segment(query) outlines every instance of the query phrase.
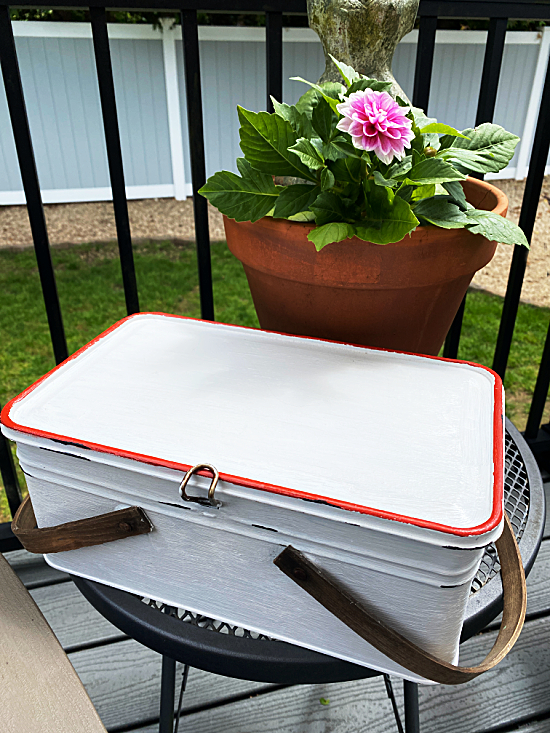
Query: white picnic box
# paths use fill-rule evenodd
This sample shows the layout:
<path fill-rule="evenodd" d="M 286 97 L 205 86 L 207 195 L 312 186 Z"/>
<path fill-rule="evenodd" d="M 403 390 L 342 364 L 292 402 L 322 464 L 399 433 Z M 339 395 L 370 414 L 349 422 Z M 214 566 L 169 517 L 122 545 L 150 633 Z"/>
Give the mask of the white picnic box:
<path fill-rule="evenodd" d="M 415 681 L 426 681 L 388 659 L 308 595 L 272 563 L 287 545 L 297 548 L 387 623 L 426 651 L 450 663 L 457 663 L 460 632 L 471 585 L 486 545 L 500 537 L 503 525 L 503 387 L 497 374 L 479 365 L 266 332 L 149 312 L 132 316 L 116 324 L 8 404 L 2 412 L 2 432 L 16 443 L 39 527 L 48 527 L 137 505 L 144 510 L 155 528 L 151 533 L 45 556 L 53 567 L 327 654 Z M 213 506 L 187 501 L 177 492 L 183 476 L 192 465 L 210 463 L 221 473 Z M 205 499 L 212 480 L 206 475 L 192 475 L 186 495 Z"/>

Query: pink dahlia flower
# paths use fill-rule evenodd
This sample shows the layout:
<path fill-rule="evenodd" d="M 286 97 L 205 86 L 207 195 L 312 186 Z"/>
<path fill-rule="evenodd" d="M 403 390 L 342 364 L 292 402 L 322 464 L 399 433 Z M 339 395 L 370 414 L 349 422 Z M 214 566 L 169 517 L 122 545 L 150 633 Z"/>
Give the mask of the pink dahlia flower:
<path fill-rule="evenodd" d="M 355 147 L 369 151 L 373 151 L 382 162 L 389 164 L 394 158 L 401 159 L 405 156 L 405 148 L 409 148 L 414 135 L 411 129 L 413 123 L 405 116 L 407 108 L 400 107 L 396 101 L 386 92 L 378 92 L 371 89 L 352 93 L 345 101 L 335 107 L 344 117 L 337 123 L 337 128 L 350 134 Z"/>

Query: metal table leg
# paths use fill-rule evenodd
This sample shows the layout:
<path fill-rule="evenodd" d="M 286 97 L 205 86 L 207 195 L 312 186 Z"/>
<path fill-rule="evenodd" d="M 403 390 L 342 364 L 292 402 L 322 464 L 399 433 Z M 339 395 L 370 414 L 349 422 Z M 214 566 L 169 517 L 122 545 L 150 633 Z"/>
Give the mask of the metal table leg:
<path fill-rule="evenodd" d="M 166 656 L 162 656 L 162 663 L 161 688 L 159 733 L 173 733 L 174 715 L 175 691 L 176 661 Z"/>
<path fill-rule="evenodd" d="M 405 729 L 406 733 L 420 733 L 419 711 L 418 688 L 418 684 L 405 680 L 404 683 L 404 699 L 405 721 Z"/>

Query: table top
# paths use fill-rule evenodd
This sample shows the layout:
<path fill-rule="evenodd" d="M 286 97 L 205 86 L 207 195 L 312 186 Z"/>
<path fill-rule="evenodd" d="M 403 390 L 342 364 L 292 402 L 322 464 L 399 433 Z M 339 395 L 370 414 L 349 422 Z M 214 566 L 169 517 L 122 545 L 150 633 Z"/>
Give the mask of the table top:
<path fill-rule="evenodd" d="M 381 673 L 286 643 L 269 639 L 186 611 L 165 606 L 101 584 L 74 577 L 75 584 L 97 610 L 125 633 L 151 649 L 191 666 L 227 676 L 264 682 L 287 683 L 312 683 L 335 682 L 376 676 Z M 530 450 L 518 430 L 507 419 L 506 430 L 505 506 L 519 544 L 526 574 L 530 571 L 541 543 L 545 515 L 544 492 L 539 470 Z M 500 568 L 494 545 L 489 545 L 473 582 L 462 634 L 462 641 L 477 633 L 495 618 L 502 609 L 502 587 L 497 578 Z"/>

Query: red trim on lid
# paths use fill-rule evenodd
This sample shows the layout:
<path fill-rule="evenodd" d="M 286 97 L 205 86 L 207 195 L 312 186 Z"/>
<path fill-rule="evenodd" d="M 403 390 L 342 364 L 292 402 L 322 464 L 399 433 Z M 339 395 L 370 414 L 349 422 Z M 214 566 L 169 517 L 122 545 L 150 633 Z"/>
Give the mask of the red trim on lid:
<path fill-rule="evenodd" d="M 480 525 L 469 528 L 458 528 L 373 508 L 337 500 L 247 478 L 220 472 L 220 480 L 237 485 L 329 505 L 344 509 L 417 526 L 427 529 L 460 536 L 469 536 L 485 534 L 500 524 L 503 516 L 504 455 L 503 446 L 503 420 L 502 382 L 498 374 L 489 368 L 473 362 L 426 355 L 419 355 L 387 349 L 350 344 L 345 344 L 369 351 L 378 351 L 416 356 L 420 358 L 468 365 L 487 371 L 494 377 L 493 507 L 491 515 L 488 520 Z M 119 321 L 58 365 L 5 405 L 0 416 L 0 422 L 7 427 L 20 432 L 60 442 L 141 462 L 186 472 L 192 466 L 150 456 L 44 431 L 17 424 L 11 418 L 9 413 L 14 404 L 22 400 L 45 380 L 59 369 L 82 354 L 88 349 L 124 323 L 133 318 L 152 315 L 202 322 L 246 330 L 259 330 L 232 324 L 222 324 L 169 314 L 151 312 L 134 314 Z M 344 342 L 265 331 L 286 337 L 340 344 Z M 200 472 L 200 475 L 209 476 L 208 472 Z"/>

